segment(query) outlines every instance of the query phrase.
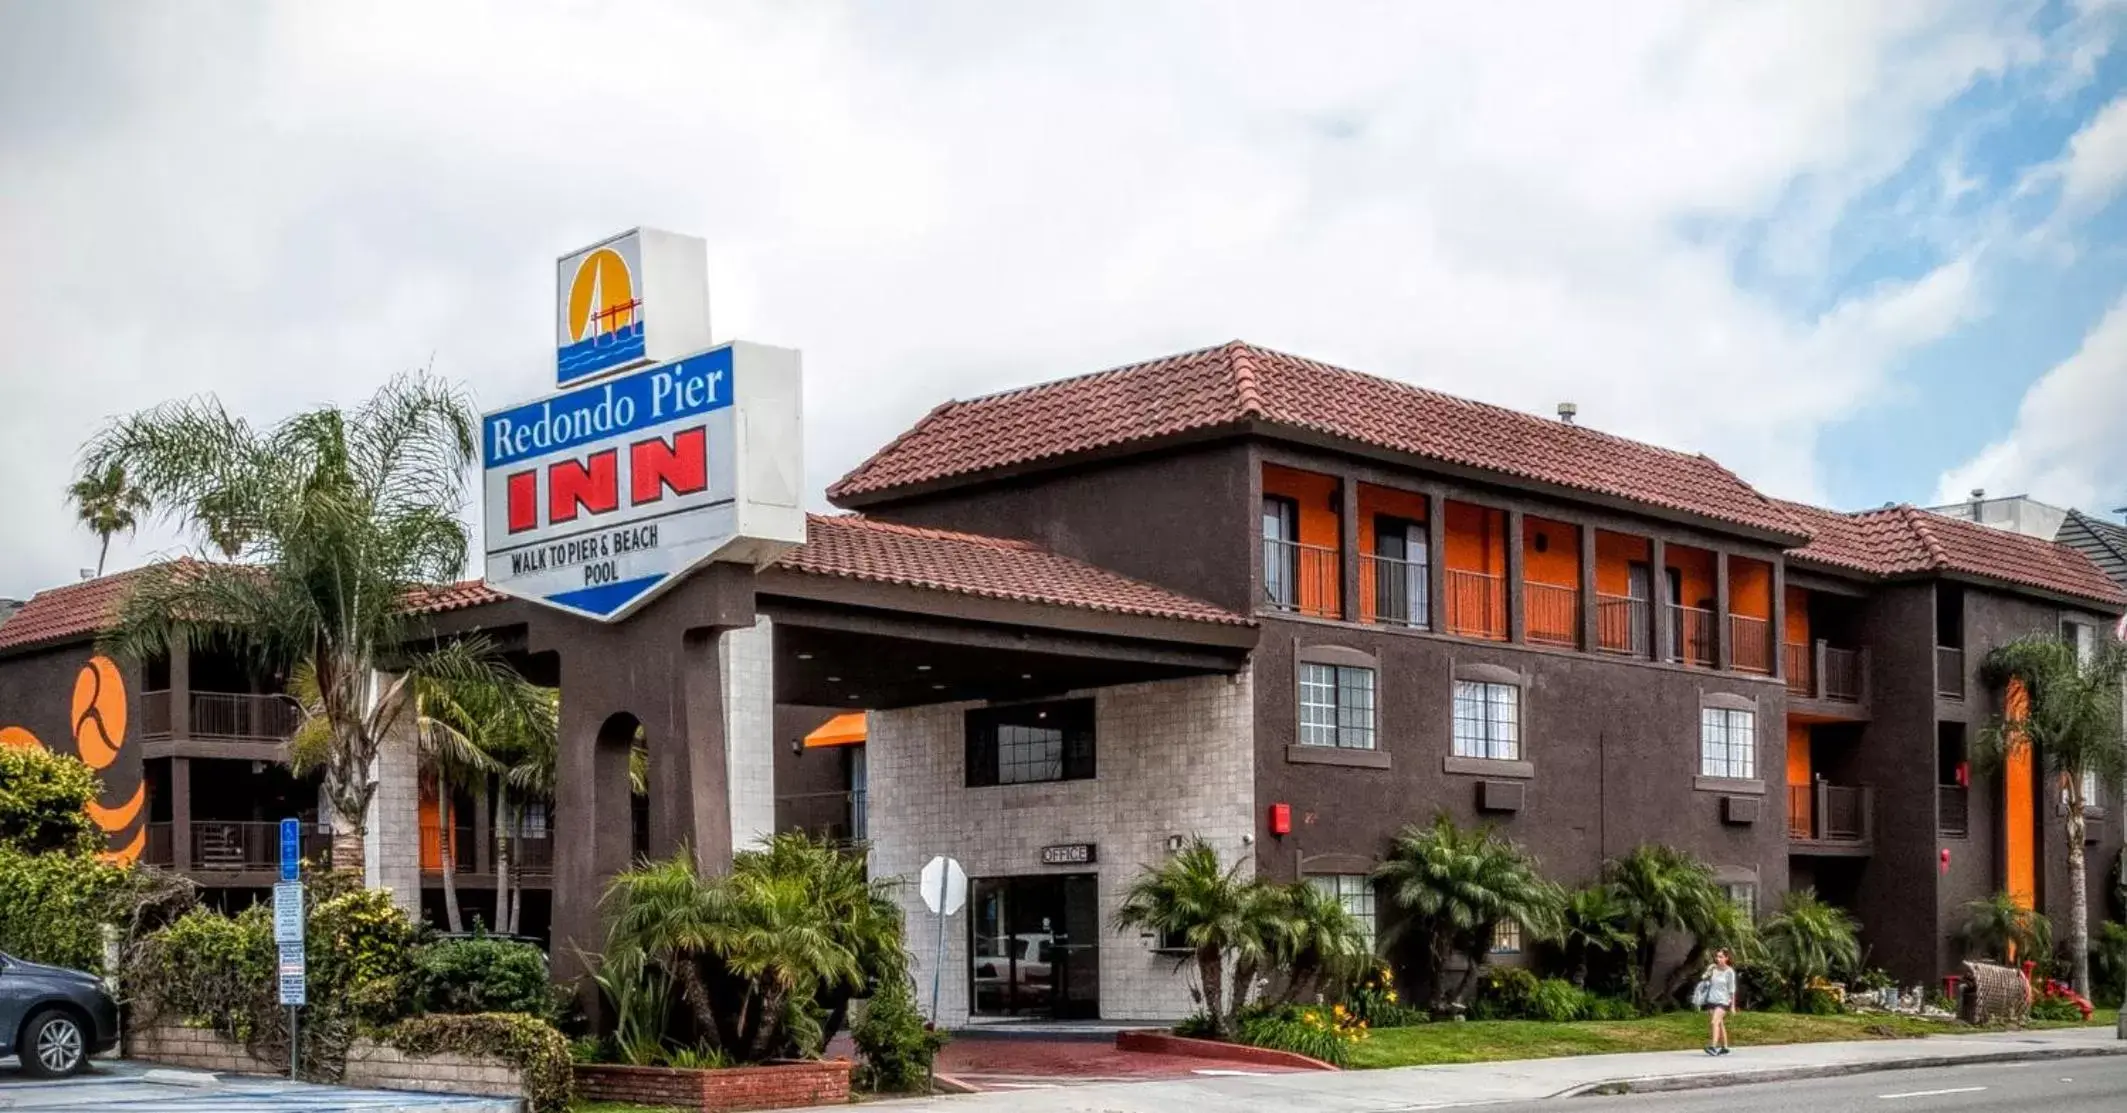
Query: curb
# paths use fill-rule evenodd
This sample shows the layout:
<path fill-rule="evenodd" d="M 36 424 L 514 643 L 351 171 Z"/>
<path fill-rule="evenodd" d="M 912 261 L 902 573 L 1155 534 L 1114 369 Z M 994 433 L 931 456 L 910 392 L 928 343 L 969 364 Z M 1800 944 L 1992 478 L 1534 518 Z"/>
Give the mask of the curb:
<path fill-rule="evenodd" d="M 1554 1098 L 1582 1096 L 1674 1092 L 1895 1071 L 1962 1066 L 2121 1056 L 2127 1056 L 2127 1043 L 2116 1048 L 2092 1047 L 2033 1049 L 2028 1051 L 1994 1052 L 1959 1057 L 1917 1056 L 1862 1062 L 1668 1076 L 1641 1076 L 1580 1084 L 1549 1096 Z"/>

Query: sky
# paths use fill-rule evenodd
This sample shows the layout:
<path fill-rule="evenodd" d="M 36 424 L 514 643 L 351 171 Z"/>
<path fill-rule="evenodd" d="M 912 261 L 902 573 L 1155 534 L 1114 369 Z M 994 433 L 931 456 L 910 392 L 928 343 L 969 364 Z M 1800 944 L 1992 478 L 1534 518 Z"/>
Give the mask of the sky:
<path fill-rule="evenodd" d="M 2127 497 L 2127 0 L 1438 3 L 473 3 L 142 4 L 0 0 L 0 517 L 0 596 L 24 597 L 95 564 L 97 545 L 63 501 L 82 443 L 113 416 L 205 391 L 255 422 L 365 397 L 392 374 L 426 366 L 494 409 L 551 391 L 554 258 L 636 224 L 696 234 L 708 241 L 713 332 L 804 352 L 807 482 L 815 493 L 939 402 L 1238 339 L 1541 414 L 1573 400 L 1584 424 L 1715 457 L 1767 493 L 1847 509 L 2015 492 L 2104 512 Z M 156 520 L 112 545 L 113 570 L 189 549 L 192 540 Z"/>

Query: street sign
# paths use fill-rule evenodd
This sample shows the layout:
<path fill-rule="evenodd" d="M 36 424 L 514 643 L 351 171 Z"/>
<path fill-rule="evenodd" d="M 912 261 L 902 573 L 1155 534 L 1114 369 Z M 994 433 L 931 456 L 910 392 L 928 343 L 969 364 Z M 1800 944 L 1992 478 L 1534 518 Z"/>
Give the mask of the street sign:
<path fill-rule="evenodd" d="M 803 540 L 800 356 L 792 350 L 734 342 L 483 416 L 485 582 L 496 590 L 596 620 L 617 621 L 711 559 L 765 566 Z"/>
<path fill-rule="evenodd" d="M 919 880 L 921 893 L 926 906 L 933 913 L 949 917 L 955 914 L 964 906 L 967 894 L 968 878 L 960 864 L 952 858 L 938 856 L 932 858 L 922 869 Z"/>
<path fill-rule="evenodd" d="M 559 258 L 557 265 L 556 385 L 566 387 L 649 363 L 669 361 L 710 345 L 706 243 L 699 238 L 639 227 Z"/>
<path fill-rule="evenodd" d="M 300 835 L 300 821 L 294 818 L 284 818 L 280 823 L 279 831 L 280 837 L 280 878 L 284 881 L 296 881 L 299 876 L 301 854 Z"/>
<path fill-rule="evenodd" d="M 281 1005 L 298 1006 L 307 1005 L 307 965 L 304 945 L 299 941 L 292 944 L 283 943 L 279 947 L 278 978 L 279 1001 Z"/>
<path fill-rule="evenodd" d="M 301 944 L 304 939 L 303 885 L 299 882 L 282 881 L 274 885 L 274 937 L 277 944 Z"/>

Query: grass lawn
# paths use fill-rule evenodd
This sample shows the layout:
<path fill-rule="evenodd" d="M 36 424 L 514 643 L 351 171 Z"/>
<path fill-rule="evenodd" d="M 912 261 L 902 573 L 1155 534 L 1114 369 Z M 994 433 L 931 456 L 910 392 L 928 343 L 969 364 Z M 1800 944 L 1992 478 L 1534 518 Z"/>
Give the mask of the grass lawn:
<path fill-rule="evenodd" d="M 1707 1028 L 1705 1016 L 1695 1012 L 1680 1012 L 1622 1022 L 1551 1023 L 1528 1021 L 1437 1023 L 1373 1031 L 1371 1038 L 1352 1049 L 1352 1066 L 1362 1068 L 1447 1064 L 1639 1051 L 1688 1050 L 1704 1046 Z M 1815 1016 L 1779 1013 L 1747 1012 L 1730 1016 L 1731 1041 L 1738 1046 L 1922 1037 L 1974 1030 L 1961 1024 L 1888 1016 Z M 2110 1026 L 2116 1022 L 2113 1010 L 2098 1010 L 2090 1024 Z M 2033 1023 L 2033 1029 L 2066 1025 Z"/>

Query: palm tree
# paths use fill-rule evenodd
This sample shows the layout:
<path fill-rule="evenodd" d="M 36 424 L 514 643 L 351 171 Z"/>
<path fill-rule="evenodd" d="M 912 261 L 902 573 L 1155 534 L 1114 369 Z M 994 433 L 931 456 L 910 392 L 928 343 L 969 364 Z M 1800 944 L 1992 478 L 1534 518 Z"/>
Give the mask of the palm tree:
<path fill-rule="evenodd" d="M 1654 975 L 1659 939 L 1666 932 L 1682 932 L 1694 937 L 1693 953 L 1679 970 L 1694 971 L 1710 941 L 1743 934 L 1736 908 L 1716 883 L 1711 868 L 1683 851 L 1660 845 L 1643 845 L 1629 854 L 1605 863 L 1605 884 L 1617 902 L 1623 925 L 1633 942 L 1635 975 L 1640 984 L 1643 1004 L 1655 1004 L 1666 990 L 1655 987 Z"/>
<path fill-rule="evenodd" d="M 836 943 L 851 953 L 861 977 L 824 980 L 816 989 L 815 1002 L 825 1016 L 822 1026 L 824 1036 L 831 1039 L 846 1021 L 851 1001 L 867 995 L 876 982 L 906 977 L 903 915 L 889 882 L 870 880 L 864 853 L 844 851 L 825 840 L 816 840 L 803 833 L 789 832 L 773 836 L 764 848 L 740 852 L 734 859 L 734 872 L 773 877 L 797 877 L 810 887 L 810 899 L 825 912 L 828 922 L 834 925 Z"/>
<path fill-rule="evenodd" d="M 335 811 L 336 860 L 357 862 L 374 787 L 371 771 L 380 745 L 407 710 L 405 675 L 379 681 L 379 672 L 415 633 L 401 600 L 410 588 L 456 579 L 465 565 L 469 538 L 460 518 L 464 477 L 475 448 L 474 413 L 462 393 L 423 375 L 396 377 L 357 409 L 318 408 L 261 430 L 230 414 L 212 397 L 170 403 L 111 423 L 89 443 L 84 474 L 103 475 L 115 467 L 136 484 L 152 508 L 202 533 L 236 530 L 250 559 L 241 564 L 190 561 L 159 566 L 141 573 L 102 640 L 109 650 L 144 660 L 178 645 L 213 639 L 264 666 L 307 665 L 316 688 L 312 709 L 330 743 L 324 790 Z"/>
<path fill-rule="evenodd" d="M 1844 909 L 1822 902 L 1811 888 L 1789 891 L 1785 896 L 1780 911 L 1767 918 L 1759 930 L 1759 938 L 1773 964 L 1787 980 L 1791 1003 L 1800 1006 L 1807 983 L 1813 978 L 1830 978 L 1835 972 L 1849 970 L 1859 966 L 1858 924 Z"/>
<path fill-rule="evenodd" d="M 77 508 L 77 519 L 101 539 L 96 571 L 98 577 L 103 574 L 111 538 L 118 533 L 132 534 L 137 527 L 138 515 L 150 508 L 149 500 L 141 490 L 129 483 L 124 468 L 115 462 L 86 471 L 68 487 L 68 498 Z"/>
<path fill-rule="evenodd" d="M 1393 940 L 1415 931 L 1424 944 L 1425 972 L 1435 1011 L 1444 1011 L 1466 996 L 1488 954 L 1497 928 L 1502 922 L 1516 921 L 1531 940 L 1554 939 L 1561 929 L 1562 889 L 1540 876 L 1534 859 L 1486 826 L 1465 832 L 1442 812 L 1430 826 L 1408 825 L 1394 837 L 1387 857 L 1374 874 L 1391 903 L 1405 915 L 1390 929 Z M 1460 984 L 1450 993 L 1445 985 L 1446 966 L 1459 954 L 1467 964 Z"/>
<path fill-rule="evenodd" d="M 1131 883 L 1113 919 L 1119 928 L 1140 930 L 1180 940 L 1197 963 L 1207 1018 L 1215 1032 L 1225 1032 L 1228 1020 L 1224 982 L 1227 959 L 1259 954 L 1265 950 L 1266 920 L 1274 911 L 1273 903 L 1264 899 L 1258 886 L 1241 875 L 1246 861 L 1237 861 L 1230 867 L 1222 865 L 1214 848 L 1202 838 L 1197 838 L 1159 865 L 1145 867 Z M 1233 1008 L 1238 1011 L 1249 986 L 1238 968 L 1234 983 Z"/>
<path fill-rule="evenodd" d="M 558 749 L 559 691 L 552 689 L 538 689 L 542 700 L 528 711 L 531 717 L 524 732 L 496 738 L 491 753 L 503 767 L 495 782 L 496 797 L 493 810 L 496 852 L 498 930 L 506 934 L 517 935 L 521 922 L 523 888 L 518 875 L 521 868 L 516 843 L 525 813 L 514 797 L 521 794 L 527 803 L 539 802 L 551 808 L 554 796 Z"/>
<path fill-rule="evenodd" d="M 2023 906 L 2013 894 L 2003 891 L 1984 899 L 1967 902 L 1964 906 L 1966 918 L 1958 933 L 1969 949 L 1983 957 L 2004 963 L 2012 962 L 2017 955 L 2042 956 L 2052 951 L 2052 933 L 2050 920 L 2045 915 Z"/>
<path fill-rule="evenodd" d="M 1283 999 L 1287 1003 L 1320 997 L 1330 987 L 1362 977 L 1371 967 L 1374 953 L 1360 924 L 1337 895 L 1304 880 L 1279 889 L 1285 903 L 1275 959 L 1286 975 Z"/>
<path fill-rule="evenodd" d="M 1568 958 L 1572 963 L 1574 985 L 1586 988 L 1593 963 L 1597 957 L 1632 951 L 1636 940 L 1626 922 L 1626 910 L 1615 892 L 1608 885 L 1596 884 L 1577 889 L 1567 897 L 1563 910 L 1562 942 Z"/>
<path fill-rule="evenodd" d="M 2089 905 L 2085 853 L 2085 780 L 2116 784 L 2127 771 L 2127 738 L 2123 738 L 2120 703 L 2123 677 L 2127 677 L 2127 651 L 2117 642 L 2104 638 L 2088 663 L 2080 660 L 2075 646 L 2038 633 L 1998 647 L 1988 654 L 1981 672 L 1988 685 L 2005 689 L 2004 714 L 1996 717 L 1980 732 L 1974 754 L 1975 764 L 1987 772 L 1999 772 L 2019 752 L 2031 752 L 2060 783 L 2066 798 L 2065 843 L 2069 883 L 2073 985 L 2086 997 L 2089 991 Z"/>

